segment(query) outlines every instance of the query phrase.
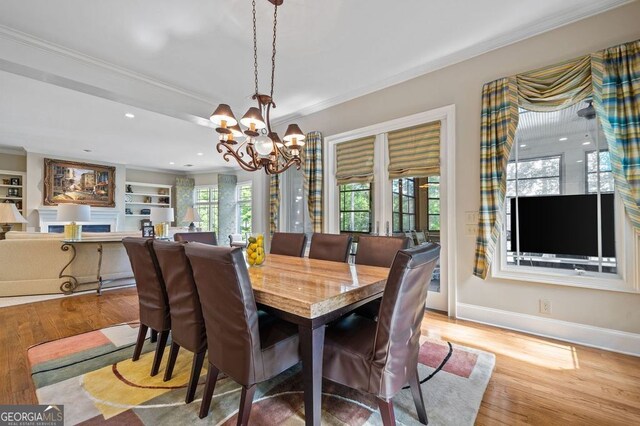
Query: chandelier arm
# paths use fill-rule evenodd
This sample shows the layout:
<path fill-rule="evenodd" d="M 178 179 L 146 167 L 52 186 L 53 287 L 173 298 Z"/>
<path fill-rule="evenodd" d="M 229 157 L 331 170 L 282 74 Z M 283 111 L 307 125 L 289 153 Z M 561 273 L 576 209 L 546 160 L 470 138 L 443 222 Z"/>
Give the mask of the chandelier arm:
<path fill-rule="evenodd" d="M 277 21 L 277 17 L 278 5 L 276 1 L 274 8 L 273 36 L 272 47 L 272 67 L 271 84 L 271 88 L 270 95 L 273 100 L 274 89 L 275 73 L 276 48 Z"/>
<path fill-rule="evenodd" d="M 253 27 L 253 36 L 254 58 L 254 70 L 255 88 L 255 92 L 256 96 L 259 93 L 258 88 L 259 87 L 258 82 L 258 64 L 257 45 L 257 41 L 256 18 L 256 0 L 252 0 L 252 5 Z"/>
<path fill-rule="evenodd" d="M 241 168 L 247 171 L 255 171 L 260 168 L 248 163 L 241 158 L 245 155 L 243 153 L 239 153 L 235 151 L 222 141 L 217 144 L 217 149 L 219 153 L 222 153 L 222 147 L 226 148 L 226 152 L 223 155 L 223 159 L 228 162 L 230 162 L 230 157 L 232 157 L 237 161 Z"/>

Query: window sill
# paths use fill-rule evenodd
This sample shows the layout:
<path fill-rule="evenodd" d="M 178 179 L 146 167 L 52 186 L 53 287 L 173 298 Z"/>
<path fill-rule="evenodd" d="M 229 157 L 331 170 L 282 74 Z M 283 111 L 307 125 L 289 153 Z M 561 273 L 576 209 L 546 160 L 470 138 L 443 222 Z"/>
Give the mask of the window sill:
<path fill-rule="evenodd" d="M 627 282 L 620 276 L 613 276 L 609 277 L 599 276 L 580 276 L 573 274 L 562 274 L 555 272 L 538 268 L 521 267 L 505 267 L 492 271 L 491 278 L 507 279 L 517 281 L 531 282 L 580 288 L 636 294 L 640 292 L 640 288 L 634 287 L 633 283 Z"/>

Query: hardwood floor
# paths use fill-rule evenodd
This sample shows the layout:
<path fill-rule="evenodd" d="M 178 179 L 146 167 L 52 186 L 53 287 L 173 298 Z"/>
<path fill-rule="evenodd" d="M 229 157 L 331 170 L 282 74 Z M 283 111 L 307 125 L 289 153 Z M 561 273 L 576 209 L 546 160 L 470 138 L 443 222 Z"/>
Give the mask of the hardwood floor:
<path fill-rule="evenodd" d="M 640 358 L 613 353 L 468 322 L 452 320 L 439 313 L 428 312 L 423 323 L 423 334 L 496 353 L 496 367 L 484 397 L 476 423 L 480 425 L 507 424 L 565 425 L 570 424 L 640 424 Z M 96 329 L 113 324 L 137 319 L 138 309 L 135 289 L 105 291 L 101 297 L 90 294 L 4 308 L 0 308 L 0 364 L 4 378 L 0 382 L 0 404 L 21 404 L 36 403 L 35 391 L 30 377 L 26 351 L 31 345 Z"/>

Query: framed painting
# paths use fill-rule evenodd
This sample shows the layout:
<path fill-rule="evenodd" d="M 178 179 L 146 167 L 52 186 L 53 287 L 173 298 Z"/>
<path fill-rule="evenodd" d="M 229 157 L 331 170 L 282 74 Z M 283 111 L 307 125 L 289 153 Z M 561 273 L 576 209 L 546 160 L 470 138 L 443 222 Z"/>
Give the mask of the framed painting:
<path fill-rule="evenodd" d="M 86 204 L 96 207 L 115 207 L 115 167 L 45 158 L 44 163 L 44 205 L 55 205 L 67 203 L 80 204 Z"/>

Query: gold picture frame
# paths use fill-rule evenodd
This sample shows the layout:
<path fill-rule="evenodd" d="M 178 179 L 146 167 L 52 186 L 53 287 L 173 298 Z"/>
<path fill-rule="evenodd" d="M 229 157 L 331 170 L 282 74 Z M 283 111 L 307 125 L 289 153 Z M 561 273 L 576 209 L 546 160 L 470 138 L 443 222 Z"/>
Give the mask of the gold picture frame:
<path fill-rule="evenodd" d="M 55 205 L 67 203 L 80 204 L 85 204 L 95 207 L 115 207 L 115 167 L 86 163 L 44 158 L 44 205 Z"/>

